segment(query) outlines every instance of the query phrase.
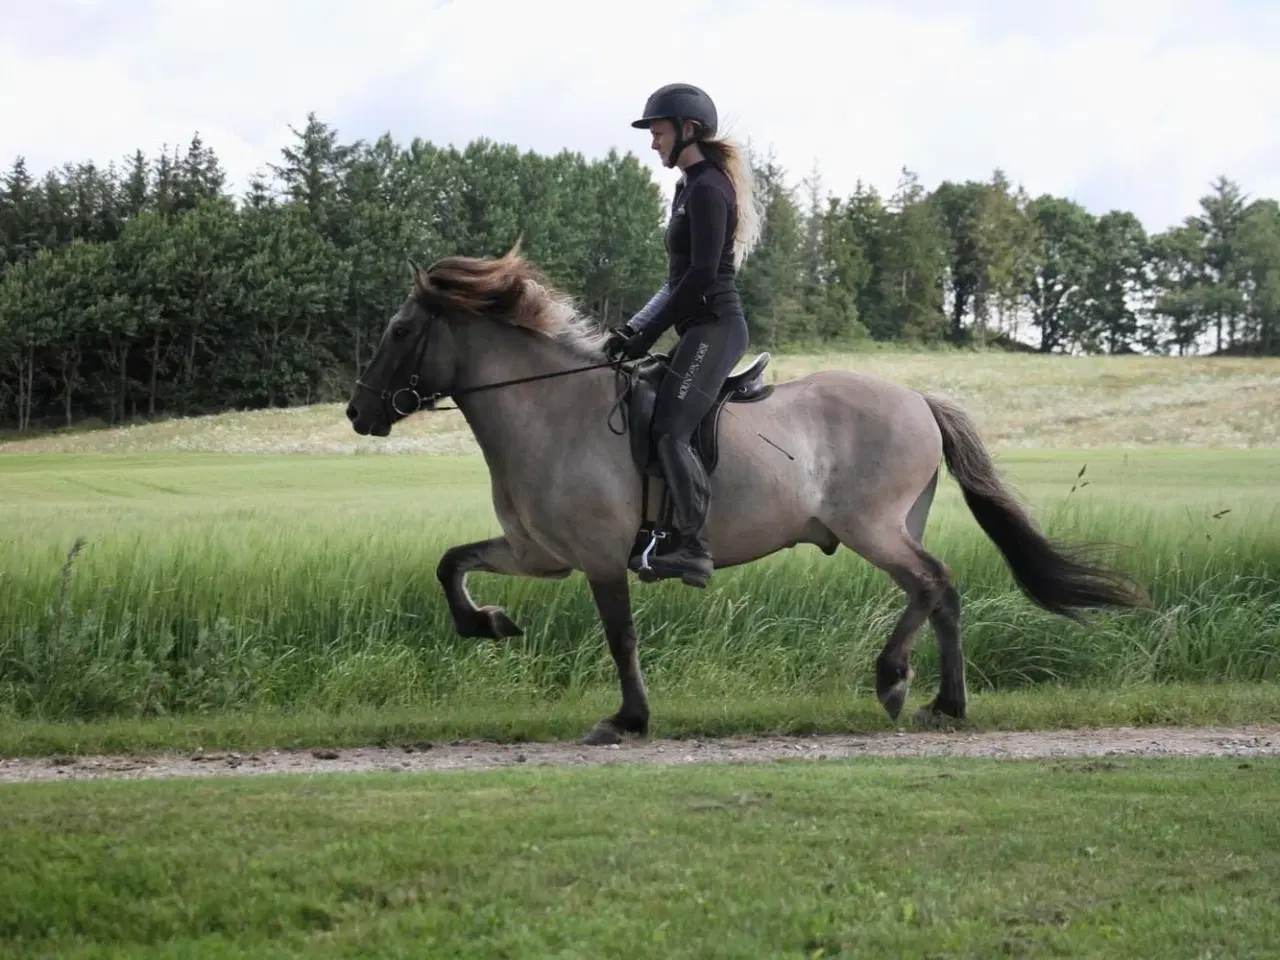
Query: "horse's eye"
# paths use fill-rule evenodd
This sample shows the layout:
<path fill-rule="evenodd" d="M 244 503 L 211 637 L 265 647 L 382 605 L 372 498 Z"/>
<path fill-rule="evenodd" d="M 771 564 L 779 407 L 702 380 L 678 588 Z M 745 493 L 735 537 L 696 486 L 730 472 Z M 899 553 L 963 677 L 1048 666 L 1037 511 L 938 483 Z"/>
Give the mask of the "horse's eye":
<path fill-rule="evenodd" d="M 401 339 L 406 336 L 408 329 L 406 324 L 399 324 L 393 327 L 392 334 L 395 339 Z"/>

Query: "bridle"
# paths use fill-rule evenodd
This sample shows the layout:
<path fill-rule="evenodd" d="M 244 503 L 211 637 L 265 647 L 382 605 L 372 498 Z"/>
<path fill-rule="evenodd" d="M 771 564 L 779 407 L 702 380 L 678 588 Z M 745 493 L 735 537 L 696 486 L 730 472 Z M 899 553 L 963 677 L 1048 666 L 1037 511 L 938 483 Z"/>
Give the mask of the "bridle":
<path fill-rule="evenodd" d="M 416 389 L 420 379 L 419 372 L 429 343 L 430 333 L 435 322 L 432 318 L 424 324 L 416 350 L 412 356 L 414 373 L 410 377 L 407 385 L 393 391 L 386 389 L 379 391 L 357 378 L 356 386 L 372 393 L 380 399 L 388 411 L 388 421 L 392 411 L 404 418 L 425 408 L 429 410 L 456 410 L 458 407 L 438 407 L 437 400 L 446 397 L 458 398 L 466 395 L 518 384 L 554 378 L 597 369 L 612 367 L 621 371 L 620 362 L 612 360 L 574 368 L 473 386 L 460 389 L 434 392 L 423 396 Z M 412 409 L 402 410 L 397 399 L 406 392 L 412 397 L 414 404 Z M 404 366 L 405 359 L 393 368 L 389 380 L 394 381 L 395 374 Z"/>

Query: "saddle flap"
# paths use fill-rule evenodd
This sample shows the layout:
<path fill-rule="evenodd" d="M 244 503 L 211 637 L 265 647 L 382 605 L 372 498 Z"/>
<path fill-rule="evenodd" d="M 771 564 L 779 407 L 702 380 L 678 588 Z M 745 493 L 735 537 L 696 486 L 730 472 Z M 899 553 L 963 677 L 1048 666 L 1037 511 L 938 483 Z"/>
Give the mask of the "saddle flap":
<path fill-rule="evenodd" d="M 625 399 L 628 409 L 630 450 L 636 465 L 645 475 L 661 478 L 654 451 L 651 426 L 659 388 L 670 363 L 670 355 L 654 355 L 652 359 L 642 361 L 635 366 Z M 763 374 L 771 358 L 769 352 L 761 352 L 746 368 L 729 376 L 722 385 L 713 403 L 691 438 L 691 445 L 709 475 L 713 473 L 718 460 L 717 432 L 720 413 L 725 404 L 754 402 L 771 395 L 773 387 L 763 381 Z"/>
<path fill-rule="evenodd" d="M 657 384 L 643 375 L 638 375 L 628 387 L 626 399 L 629 427 L 629 439 L 632 456 L 638 466 L 645 472 L 652 472 L 650 468 L 652 464 L 651 425 L 656 405 Z"/>

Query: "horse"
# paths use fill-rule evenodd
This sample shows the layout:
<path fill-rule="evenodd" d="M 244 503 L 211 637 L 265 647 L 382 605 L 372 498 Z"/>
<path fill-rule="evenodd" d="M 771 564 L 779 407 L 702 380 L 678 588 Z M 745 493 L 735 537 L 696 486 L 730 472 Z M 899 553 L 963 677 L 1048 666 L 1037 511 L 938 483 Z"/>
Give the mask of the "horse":
<path fill-rule="evenodd" d="M 447 256 L 424 268 L 410 261 L 411 291 L 388 322 L 373 357 L 356 381 L 346 412 L 355 433 L 385 438 L 398 421 L 451 397 L 473 433 L 490 473 L 492 502 L 503 536 L 451 546 L 441 555 L 435 572 L 458 636 L 500 640 L 523 632 L 502 607 L 475 604 L 466 585 L 471 571 L 559 580 L 580 571 L 589 586 L 617 672 L 621 705 L 582 736 L 584 745 L 618 744 L 628 735 L 648 736 L 651 707 L 639 663 L 628 573 L 644 574 L 647 558 L 665 534 L 660 519 L 648 523 L 650 483 L 662 484 L 645 452 L 646 417 L 635 415 L 629 433 L 612 425 L 615 414 L 642 414 L 654 380 L 604 356 L 605 332 L 519 252 L 519 244 L 500 257 Z M 763 386 L 767 353 L 727 384 L 697 435 L 697 451 L 712 472 L 707 532 L 715 569 L 733 568 L 800 544 L 814 544 L 829 557 L 842 545 L 886 573 L 906 595 L 906 605 L 874 663 L 876 696 L 891 720 L 898 721 L 914 675 L 909 658 L 917 634 L 928 619 L 941 652 L 938 693 L 912 716 L 925 727 L 966 719 L 968 698 L 960 628 L 961 600 L 947 565 L 921 545 L 944 462 L 977 523 L 999 549 L 1021 592 L 1039 607 L 1079 622 L 1086 607 L 1149 607 L 1146 590 L 1126 575 L 1088 560 L 1085 546 L 1053 543 L 1042 534 L 1001 478 L 970 416 L 956 403 L 858 372 L 830 369 Z"/>

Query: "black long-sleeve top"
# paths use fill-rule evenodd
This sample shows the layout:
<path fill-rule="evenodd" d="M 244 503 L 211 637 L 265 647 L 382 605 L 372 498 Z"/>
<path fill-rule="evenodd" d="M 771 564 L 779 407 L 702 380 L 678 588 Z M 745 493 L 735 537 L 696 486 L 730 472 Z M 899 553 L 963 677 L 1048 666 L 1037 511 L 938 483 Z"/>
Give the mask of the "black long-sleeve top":
<path fill-rule="evenodd" d="M 664 237 L 669 259 L 667 281 L 654 296 L 627 324 L 632 330 L 643 332 L 651 343 L 672 325 L 682 334 L 690 321 L 704 312 L 708 298 L 716 294 L 735 290 L 734 239 L 736 228 L 736 205 L 733 185 L 726 175 L 709 160 L 703 160 L 685 169 L 685 177 L 674 192 L 671 217 Z"/>

